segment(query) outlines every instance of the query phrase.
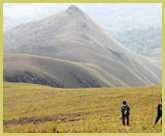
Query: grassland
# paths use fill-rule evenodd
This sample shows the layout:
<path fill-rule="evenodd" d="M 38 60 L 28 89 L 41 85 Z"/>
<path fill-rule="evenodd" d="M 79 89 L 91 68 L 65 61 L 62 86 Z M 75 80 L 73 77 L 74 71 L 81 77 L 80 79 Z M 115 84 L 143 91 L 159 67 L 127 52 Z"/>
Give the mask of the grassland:
<path fill-rule="evenodd" d="M 4 125 L 3 129 L 5 133 L 15 132 L 40 133 L 55 133 L 53 132 L 62 133 L 80 133 L 89 132 L 120 133 L 143 133 L 147 132 L 156 133 L 162 132 L 162 127 L 160 121 L 155 127 L 154 122 L 157 111 L 157 105 L 159 102 L 162 95 L 162 86 L 140 87 L 115 87 L 109 88 L 77 89 L 60 89 L 48 87 L 40 85 L 27 84 L 19 83 L 8 83 L 4 82 L 3 99 L 3 113 Z M 123 100 L 127 100 L 127 101 L 131 108 L 130 122 L 130 126 L 126 127 L 122 126 L 121 121 L 121 116 L 120 109 Z"/>

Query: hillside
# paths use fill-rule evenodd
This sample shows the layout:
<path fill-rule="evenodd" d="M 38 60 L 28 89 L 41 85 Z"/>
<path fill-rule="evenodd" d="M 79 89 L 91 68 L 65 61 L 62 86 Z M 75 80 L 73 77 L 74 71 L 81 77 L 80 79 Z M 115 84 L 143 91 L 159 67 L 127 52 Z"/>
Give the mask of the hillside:
<path fill-rule="evenodd" d="M 9 82 L 21 82 L 39 84 L 55 87 L 64 88 L 82 88 L 93 87 L 124 86 L 130 86 L 130 83 L 126 80 L 121 80 L 116 78 L 112 75 L 108 74 L 98 66 L 90 64 L 67 61 L 52 58 L 37 56 L 21 54 L 4 54 L 3 72 L 4 76 L 3 75 L 3 80 Z M 138 76 L 134 73 L 129 77 L 131 81 L 132 79 L 132 86 L 138 86 L 140 82 L 141 83 L 147 84 L 145 80 L 137 80 Z"/>
<path fill-rule="evenodd" d="M 114 86 L 120 83 L 121 82 L 121 87 L 125 83 L 121 81 L 115 81 L 115 78 L 109 82 L 106 77 L 107 76 L 100 75 L 99 70 L 100 69 L 93 65 L 84 64 L 56 59 L 46 57 L 36 56 L 21 54 L 4 54 L 4 62 L 3 66 L 4 70 L 3 72 L 4 76 L 3 75 L 3 80 L 9 82 L 23 82 L 28 83 L 41 84 L 54 87 L 65 88 L 84 88 L 108 86 Z"/>
<path fill-rule="evenodd" d="M 159 62 L 134 53 L 129 50 L 125 48 L 112 38 L 101 28 L 85 13 L 80 9 L 75 6 L 70 6 L 67 10 L 35 22 L 33 22 L 16 27 L 4 32 L 3 38 L 4 42 L 3 45 L 4 49 L 4 53 L 9 53 L 28 54 L 41 56 L 75 62 L 86 64 L 92 66 L 96 66 L 91 68 L 92 70 L 97 71 L 97 75 L 101 75 L 109 83 L 113 84 L 108 86 L 142 86 L 160 84 L 162 83 L 162 68 Z M 7 73 L 12 70 L 12 66 L 8 69 Z M 107 83 L 100 86 L 106 87 Z M 7 59 L 4 59 L 4 63 L 6 63 Z M 53 72 L 61 72 L 59 68 L 59 70 Z M 13 77 L 8 77 L 9 81 Z M 74 89 L 78 86 L 75 84 Z M 68 78 L 66 74 L 64 78 Z M 37 63 L 32 65 L 38 65 Z M 52 73 L 51 71 L 46 73 Z M 24 65 L 24 63 L 20 65 Z M 6 74 L 3 75 L 6 76 Z"/>
<path fill-rule="evenodd" d="M 131 133 L 137 132 L 140 133 L 158 133 L 162 132 L 162 127 L 160 123 L 155 126 L 153 125 L 157 112 L 157 104 L 159 103 L 162 96 L 162 86 L 138 87 L 114 87 L 110 88 L 76 89 L 60 89 L 43 86 L 39 85 L 16 83 L 4 83 L 3 100 L 3 118 L 4 128 L 3 126 L 4 133 L 10 132 L 43 133 L 53 132 L 64 133 L 69 133 L 98 132 L 113 133 L 111 132 L 122 133 L 126 132 Z M 131 108 L 130 121 L 130 127 L 123 127 L 121 123 L 120 117 L 121 117 L 120 109 L 123 100 L 127 100 L 127 101 Z"/>
<path fill-rule="evenodd" d="M 128 31 L 120 32 L 112 34 L 112 36 L 124 46 L 129 49 L 139 54 L 146 55 L 146 56 L 155 57 L 161 59 L 162 59 L 162 29 L 158 28 L 150 27 L 151 28 L 141 29 L 132 29 Z"/>

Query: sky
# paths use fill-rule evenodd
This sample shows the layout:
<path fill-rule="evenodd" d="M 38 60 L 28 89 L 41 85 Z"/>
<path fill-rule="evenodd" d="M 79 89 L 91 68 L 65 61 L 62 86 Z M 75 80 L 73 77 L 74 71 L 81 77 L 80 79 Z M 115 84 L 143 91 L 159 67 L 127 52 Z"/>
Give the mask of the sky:
<path fill-rule="evenodd" d="M 67 9 L 70 5 L 75 5 L 77 6 L 85 12 L 94 20 L 101 26 L 108 31 L 112 32 L 119 31 L 123 31 L 135 28 L 157 27 L 163 28 L 162 27 L 162 4 L 160 3 L 107 3 L 55 3 L 4 3 L 3 6 L 3 27 L 4 31 L 11 28 L 21 24 L 30 22 L 41 19 L 46 17 L 57 13 Z"/>

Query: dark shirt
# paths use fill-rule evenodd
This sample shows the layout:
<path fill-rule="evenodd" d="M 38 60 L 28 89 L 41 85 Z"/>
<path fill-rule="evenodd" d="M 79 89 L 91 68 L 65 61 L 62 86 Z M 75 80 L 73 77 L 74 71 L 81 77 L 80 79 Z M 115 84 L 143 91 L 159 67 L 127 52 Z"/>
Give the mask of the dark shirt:
<path fill-rule="evenodd" d="M 130 113 L 130 107 L 127 105 L 123 105 L 121 108 L 122 115 L 124 112 L 125 106 L 127 109 L 128 116 Z"/>
<path fill-rule="evenodd" d="M 159 104 L 157 108 L 157 111 L 159 115 L 162 115 L 162 104 Z"/>

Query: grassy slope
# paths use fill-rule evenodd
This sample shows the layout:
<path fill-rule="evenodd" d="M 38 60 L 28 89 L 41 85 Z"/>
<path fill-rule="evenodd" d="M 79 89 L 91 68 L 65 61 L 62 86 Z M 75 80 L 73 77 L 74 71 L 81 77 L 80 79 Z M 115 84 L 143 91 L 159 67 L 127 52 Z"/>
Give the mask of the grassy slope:
<path fill-rule="evenodd" d="M 162 86 L 142 87 L 138 87 L 104 88 L 96 89 L 98 88 L 88 89 L 59 89 L 38 85 L 27 84 L 17 83 L 4 83 L 4 121 L 23 118 L 25 117 L 29 118 L 29 117 L 58 116 L 62 114 L 66 115 L 65 121 L 53 121 L 36 124 L 32 123 L 21 125 L 11 125 L 4 127 L 4 132 L 57 132 L 55 131 L 64 132 L 161 132 L 162 128 L 160 124 L 153 126 L 157 110 L 157 105 L 162 95 Z M 130 118 L 131 126 L 129 127 L 124 127 L 121 125 L 120 114 L 120 108 L 123 100 L 127 100 L 131 108 L 131 114 Z M 68 115 L 74 115 L 75 113 L 81 116 L 67 116 Z M 81 117 L 82 113 L 88 114 Z"/>
<path fill-rule="evenodd" d="M 37 83 L 33 81 L 35 80 L 38 81 L 38 80 L 43 79 L 47 81 L 48 82 L 40 82 L 36 84 L 42 84 L 50 86 L 58 87 L 63 88 L 81 88 L 88 87 L 109 86 L 114 86 L 114 84 L 107 81 L 105 77 L 100 74 L 99 73 L 99 69 L 98 71 L 91 68 L 92 64 L 85 64 L 81 63 L 62 60 L 46 57 L 37 56 L 24 54 L 4 54 L 4 81 L 10 81 L 7 79 L 19 79 L 19 83 L 20 82 Z M 28 80 L 24 81 L 23 75 Z M 116 79 L 112 80 L 112 82 L 116 80 Z"/>
<path fill-rule="evenodd" d="M 110 87 L 115 86 L 119 87 L 124 86 L 124 87 L 129 86 L 144 86 L 152 84 L 149 80 L 150 78 L 143 79 L 140 75 L 144 76 L 148 72 L 142 73 L 138 73 L 134 72 L 131 68 L 126 67 L 122 65 L 119 65 L 113 61 L 109 61 L 106 65 L 109 67 L 102 68 L 105 66 L 101 64 L 99 65 L 92 63 L 73 62 L 71 61 L 63 60 L 52 58 L 33 55 L 23 54 L 4 54 L 4 59 L 3 57 L 4 62 L 3 69 L 4 76 L 3 77 L 4 81 L 13 82 L 20 82 L 40 84 L 45 85 L 62 88 L 79 88 L 102 87 Z M 99 56 L 96 60 L 104 62 Z M 160 82 L 155 84 L 161 84 Z M 150 76 L 152 79 L 152 74 Z"/>

